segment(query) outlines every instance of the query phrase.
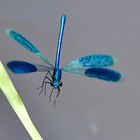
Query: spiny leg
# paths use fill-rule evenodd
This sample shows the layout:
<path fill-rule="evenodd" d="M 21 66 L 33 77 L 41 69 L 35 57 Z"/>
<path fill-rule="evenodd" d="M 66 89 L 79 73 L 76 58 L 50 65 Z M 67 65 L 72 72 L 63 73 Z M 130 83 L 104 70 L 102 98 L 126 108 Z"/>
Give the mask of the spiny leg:
<path fill-rule="evenodd" d="M 41 87 L 41 92 L 40 90 L 39 95 L 43 92 L 44 82 L 45 84 L 46 77 L 44 77 L 44 79 L 40 87 L 37 88 L 38 91 Z"/>
<path fill-rule="evenodd" d="M 48 74 L 48 71 L 46 74 L 40 87 L 37 88 L 37 90 L 43 87 L 43 86 Z"/>
<path fill-rule="evenodd" d="M 52 78 L 53 76 L 49 70 L 48 73 L 49 73 Z"/>
<path fill-rule="evenodd" d="M 56 101 L 60 94 L 60 88 L 58 86 L 57 92 L 56 99 L 55 97 L 54 105 L 56 105 Z"/>
<path fill-rule="evenodd" d="M 49 101 L 50 103 L 51 99 L 54 88 L 53 87 L 49 97 Z"/>
<path fill-rule="evenodd" d="M 48 73 L 51 73 L 48 71 L 44 78 L 44 79 L 40 87 L 37 88 L 38 91 L 41 87 L 41 90 L 39 94 L 40 95 L 43 91 L 44 84 L 45 85 L 47 84 L 45 83 L 50 83 L 51 82 L 51 80 L 48 76 Z M 50 82 L 46 82 L 46 80 L 47 78 Z M 45 88 L 45 90 L 46 90 L 46 89 Z"/>
<path fill-rule="evenodd" d="M 46 75 L 46 78 L 51 82 L 53 81 L 51 80 L 52 78 L 53 76 L 49 70 Z M 50 75 L 51 79 L 47 76 L 49 74 Z"/>
<path fill-rule="evenodd" d="M 45 82 L 44 85 L 44 96 L 46 96 L 46 85 L 51 83 L 49 82 Z"/>
<path fill-rule="evenodd" d="M 50 81 L 49 82 L 45 82 L 44 85 L 44 96 L 46 96 L 46 85 L 49 83 L 49 85 L 52 81 L 47 75 L 50 74 L 51 79 L 52 77 L 52 75 L 50 71 L 48 71 L 46 75 L 46 78 Z"/>

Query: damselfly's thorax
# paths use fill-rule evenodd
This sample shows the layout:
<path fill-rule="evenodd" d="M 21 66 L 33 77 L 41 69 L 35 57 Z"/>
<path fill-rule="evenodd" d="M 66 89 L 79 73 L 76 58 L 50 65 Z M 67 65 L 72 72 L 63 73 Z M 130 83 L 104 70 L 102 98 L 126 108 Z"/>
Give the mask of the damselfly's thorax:
<path fill-rule="evenodd" d="M 52 76 L 53 81 L 60 81 L 61 79 L 62 73 L 61 69 L 55 69 L 53 72 L 53 78 Z"/>
<path fill-rule="evenodd" d="M 53 72 L 52 78 L 52 82 L 50 82 L 50 85 L 55 89 L 56 89 L 62 86 L 61 78 L 62 74 L 62 73 L 61 69 L 55 69 Z"/>

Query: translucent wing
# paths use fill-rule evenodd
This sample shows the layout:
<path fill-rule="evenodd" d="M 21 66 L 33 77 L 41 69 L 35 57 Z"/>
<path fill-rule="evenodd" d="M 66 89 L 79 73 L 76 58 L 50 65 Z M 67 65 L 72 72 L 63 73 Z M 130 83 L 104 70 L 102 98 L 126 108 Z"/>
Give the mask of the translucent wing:
<path fill-rule="evenodd" d="M 100 67 L 101 68 L 95 67 L 97 68 L 89 68 L 85 69 L 87 68 L 75 69 L 74 71 L 74 69 L 70 71 L 66 71 L 68 72 L 81 75 L 93 78 L 97 78 L 103 80 L 113 82 L 117 82 L 121 80 L 122 79 L 122 75 L 118 72 L 113 70 Z M 63 70 L 65 71 L 64 68 Z"/>
<path fill-rule="evenodd" d="M 53 70 L 53 68 L 52 67 L 48 67 L 43 65 L 33 64 L 23 61 L 22 61 L 14 60 L 16 61 L 11 61 L 7 63 L 8 68 L 14 73 L 17 74 L 25 74 L 27 73 L 38 72 L 36 71 L 40 72 L 44 72 Z"/>
<path fill-rule="evenodd" d="M 21 45 L 21 46 L 25 48 L 34 54 L 48 64 L 52 67 L 54 67 L 50 62 L 48 59 L 49 58 L 44 57 L 40 51 L 29 41 L 24 37 L 15 31 L 11 29 L 5 29 L 6 34 L 11 38 Z"/>
<path fill-rule="evenodd" d="M 70 71 L 74 70 L 78 68 L 78 69 L 81 68 L 89 68 L 102 67 L 115 65 L 117 62 L 117 58 L 115 57 L 109 56 L 111 55 L 99 54 L 95 55 L 91 54 L 92 55 L 84 56 L 82 57 L 74 60 L 69 63 L 62 68 L 62 69 L 66 71 Z"/>

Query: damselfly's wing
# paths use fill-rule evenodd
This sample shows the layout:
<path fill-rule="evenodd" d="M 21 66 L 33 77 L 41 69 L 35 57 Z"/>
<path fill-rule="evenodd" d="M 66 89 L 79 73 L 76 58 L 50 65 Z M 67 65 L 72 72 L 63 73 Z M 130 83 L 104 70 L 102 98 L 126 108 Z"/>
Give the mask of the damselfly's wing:
<path fill-rule="evenodd" d="M 113 57 L 109 55 L 101 54 L 95 54 L 97 55 L 92 54 L 91 55 L 85 56 L 82 57 L 74 60 L 69 63 L 62 68 L 64 71 L 68 71 L 69 72 L 78 68 L 78 69 L 81 68 L 90 68 L 101 67 L 112 66 L 116 64 L 118 62 L 116 57 Z"/>
<path fill-rule="evenodd" d="M 98 54 L 100 55 L 90 55 L 82 57 L 72 61 L 68 64 L 63 67 L 62 70 L 67 72 L 81 75 L 93 78 L 96 78 L 108 81 L 116 82 L 120 81 L 122 77 L 120 73 L 116 71 L 104 68 L 103 67 L 111 66 L 117 63 L 117 59 L 116 58 L 109 55 L 102 55 Z"/>
<path fill-rule="evenodd" d="M 53 70 L 53 68 L 51 67 L 46 66 L 38 64 L 32 64 L 24 61 L 20 61 L 16 60 L 15 61 L 11 61 L 7 63 L 8 68 L 14 73 L 17 74 L 23 74 L 35 72 L 44 72 Z"/>
<path fill-rule="evenodd" d="M 23 47 L 25 48 L 34 54 L 42 60 L 48 64 L 52 67 L 54 67 L 50 62 L 48 58 L 44 57 L 40 51 L 29 41 L 23 36 L 18 33 L 15 31 L 11 29 L 5 29 L 6 34 L 12 39 L 14 40 L 18 43 Z"/>
<path fill-rule="evenodd" d="M 74 70 L 74 69 L 70 71 L 66 71 L 68 72 L 81 75 L 93 78 L 97 78 L 103 80 L 113 82 L 118 82 L 122 79 L 122 75 L 118 72 L 113 70 L 101 67 L 98 67 L 94 68 L 79 68 L 78 70 L 78 68 Z"/>

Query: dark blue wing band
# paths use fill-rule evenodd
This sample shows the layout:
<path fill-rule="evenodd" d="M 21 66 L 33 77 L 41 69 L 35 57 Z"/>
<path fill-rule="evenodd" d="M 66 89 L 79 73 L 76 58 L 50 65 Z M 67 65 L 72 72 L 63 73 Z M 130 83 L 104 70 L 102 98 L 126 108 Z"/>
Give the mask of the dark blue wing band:
<path fill-rule="evenodd" d="M 10 61 L 12 62 L 8 62 L 7 65 L 10 70 L 14 73 L 18 74 L 22 74 L 27 73 L 36 72 L 37 70 L 36 66 L 35 66 L 32 64 L 22 61 Z"/>
<path fill-rule="evenodd" d="M 108 69 L 104 68 L 91 68 L 86 70 L 85 71 L 85 75 L 89 77 L 96 78 L 104 80 L 113 82 L 117 82 L 121 80 L 122 78 L 121 74 L 120 73 L 113 70 Z"/>

